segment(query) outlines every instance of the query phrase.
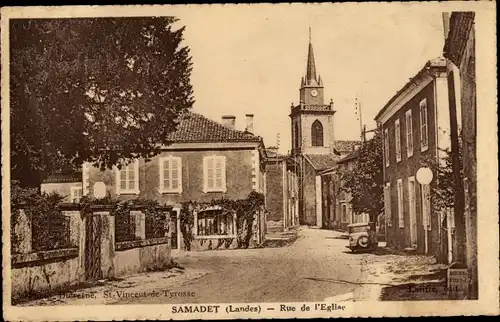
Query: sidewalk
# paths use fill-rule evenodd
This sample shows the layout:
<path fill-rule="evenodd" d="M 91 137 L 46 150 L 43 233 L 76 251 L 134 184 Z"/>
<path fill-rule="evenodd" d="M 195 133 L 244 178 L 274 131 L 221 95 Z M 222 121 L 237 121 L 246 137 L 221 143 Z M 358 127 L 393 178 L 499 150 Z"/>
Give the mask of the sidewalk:
<path fill-rule="evenodd" d="M 295 227 L 285 231 L 273 231 L 266 233 L 264 242 L 263 247 L 269 248 L 284 247 L 289 245 L 296 241 L 298 237 L 298 232 L 300 228 Z"/>
<path fill-rule="evenodd" d="M 165 271 L 142 273 L 123 277 L 112 280 L 98 281 L 86 287 L 75 287 L 59 294 L 46 298 L 28 301 L 24 301 L 15 305 L 20 307 L 33 306 L 64 305 L 89 305 L 120 304 L 126 302 L 130 302 L 138 298 L 156 297 L 168 299 L 172 302 L 177 297 L 186 295 L 172 291 L 197 279 L 207 274 L 209 270 L 195 269 L 172 268 Z"/>
<path fill-rule="evenodd" d="M 366 257 L 362 259 L 363 265 L 367 265 L 369 275 L 366 286 L 363 292 L 360 296 L 360 300 L 402 301 L 407 300 L 448 300 L 449 296 L 446 290 L 446 273 L 447 265 L 437 263 L 435 259 L 430 256 L 408 254 L 401 251 L 395 251 L 385 247 L 379 247 L 375 252 L 368 253 Z"/>

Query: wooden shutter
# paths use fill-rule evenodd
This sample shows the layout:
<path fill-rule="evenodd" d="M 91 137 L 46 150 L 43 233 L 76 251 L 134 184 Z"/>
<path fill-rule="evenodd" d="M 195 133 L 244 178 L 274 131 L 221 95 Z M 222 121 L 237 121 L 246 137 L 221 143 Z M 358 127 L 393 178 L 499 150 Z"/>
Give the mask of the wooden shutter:
<path fill-rule="evenodd" d="M 401 142 L 400 121 L 398 118 L 395 122 L 395 133 L 396 157 L 397 161 L 401 161 Z"/>
<path fill-rule="evenodd" d="M 176 158 L 172 158 L 170 161 L 171 182 L 171 189 L 178 189 L 179 185 L 179 162 Z"/>
<path fill-rule="evenodd" d="M 388 226 L 392 226 L 392 221 L 391 206 L 390 187 L 391 189 L 390 185 L 386 185 L 384 188 L 384 206 L 385 212 L 386 222 Z"/>
<path fill-rule="evenodd" d="M 407 152 L 407 156 L 412 156 L 413 154 L 413 138 L 412 119 L 412 111 L 408 110 L 406 114 L 406 134 Z"/>
<path fill-rule="evenodd" d="M 132 190 L 136 188 L 136 180 L 135 165 L 136 164 L 132 163 L 127 166 L 128 178 L 128 185 L 127 189 L 130 190 Z"/>
<path fill-rule="evenodd" d="M 163 189 L 168 189 L 171 187 L 170 164 L 170 159 L 164 159 L 163 162 Z"/>
<path fill-rule="evenodd" d="M 214 188 L 221 189 L 223 185 L 222 177 L 222 173 L 223 169 L 222 166 L 223 166 L 222 162 L 222 158 L 219 157 L 214 160 L 215 162 L 215 184 Z"/>
<path fill-rule="evenodd" d="M 119 188 L 121 190 L 126 190 L 127 188 L 127 169 L 125 168 L 121 168 L 123 169 L 119 170 L 120 179 Z"/>
<path fill-rule="evenodd" d="M 398 220 L 399 228 L 403 228 L 404 226 L 404 203 L 403 186 L 402 181 L 400 178 L 397 182 L 398 205 Z"/>
<path fill-rule="evenodd" d="M 206 160 L 206 170 L 207 176 L 206 174 L 207 180 L 207 189 L 213 189 L 214 187 L 214 157 L 208 157 Z"/>
<path fill-rule="evenodd" d="M 421 132 L 421 145 L 422 149 L 425 149 L 428 145 L 428 127 L 427 120 L 428 122 L 427 115 L 427 106 L 426 101 L 425 99 L 420 102 L 420 112 Z"/>
<path fill-rule="evenodd" d="M 431 225 L 432 221 L 430 215 L 431 215 L 430 202 L 430 185 L 423 185 L 423 197 L 422 195 L 423 201 L 423 211 L 424 223 L 429 231 L 430 229 L 431 231 Z"/>

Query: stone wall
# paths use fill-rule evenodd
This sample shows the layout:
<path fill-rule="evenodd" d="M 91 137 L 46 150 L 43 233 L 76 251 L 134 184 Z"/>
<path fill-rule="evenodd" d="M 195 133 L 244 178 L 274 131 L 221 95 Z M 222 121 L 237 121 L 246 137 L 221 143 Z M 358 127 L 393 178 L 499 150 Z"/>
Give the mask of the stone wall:
<path fill-rule="evenodd" d="M 12 248 L 14 252 L 11 257 L 12 299 L 14 303 L 20 299 L 37 297 L 65 291 L 68 287 L 99 279 L 104 279 L 165 268 L 171 261 L 170 232 L 163 238 L 145 239 L 144 223 L 137 223 L 137 219 L 144 221 L 145 217 L 141 211 L 134 211 L 137 215 L 134 227 L 137 239 L 133 241 L 115 243 L 115 218 L 111 214 L 110 206 L 91 206 L 90 213 L 82 214 L 78 208 L 78 204 L 59 205 L 64 216 L 68 216 L 70 223 L 70 239 L 72 246 L 68 248 L 34 252 L 31 247 L 31 227 L 30 220 L 22 209 L 12 230 L 16 241 Z M 99 251 L 96 256 L 97 274 L 89 274 L 89 266 L 86 262 L 86 257 L 89 253 L 89 243 L 86 243 L 86 234 L 91 232 L 87 224 L 91 217 L 99 217 L 101 229 L 96 241 Z"/>

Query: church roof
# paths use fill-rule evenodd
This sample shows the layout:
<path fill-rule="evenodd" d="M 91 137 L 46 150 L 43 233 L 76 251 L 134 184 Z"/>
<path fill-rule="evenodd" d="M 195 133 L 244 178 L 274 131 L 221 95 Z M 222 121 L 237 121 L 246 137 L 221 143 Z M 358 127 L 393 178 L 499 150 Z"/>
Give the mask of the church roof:
<path fill-rule="evenodd" d="M 335 141 L 334 142 L 334 147 L 338 152 L 342 154 L 349 153 L 353 151 L 354 151 L 354 147 L 358 145 L 361 145 L 361 141 L 355 140 L 337 140 Z"/>
<path fill-rule="evenodd" d="M 316 69 L 314 56 L 313 47 L 311 42 L 309 42 L 308 55 L 307 63 L 306 76 L 306 85 L 317 85 Z"/>
<path fill-rule="evenodd" d="M 333 154 L 304 154 L 304 156 L 309 162 L 314 169 L 318 171 L 333 167 L 337 163 L 338 159 L 338 157 Z"/>
<path fill-rule="evenodd" d="M 167 139 L 172 141 L 175 143 L 204 143 L 233 142 L 261 142 L 262 138 L 254 135 L 248 132 L 232 129 L 220 123 L 209 119 L 203 115 L 191 112 L 187 112 L 184 116 L 178 126 L 176 131 L 167 136 Z"/>

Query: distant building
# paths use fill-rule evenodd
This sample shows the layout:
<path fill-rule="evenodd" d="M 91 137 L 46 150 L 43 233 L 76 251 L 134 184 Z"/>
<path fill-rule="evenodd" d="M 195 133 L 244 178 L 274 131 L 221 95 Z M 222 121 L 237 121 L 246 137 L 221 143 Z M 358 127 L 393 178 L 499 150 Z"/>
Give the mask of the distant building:
<path fill-rule="evenodd" d="M 323 227 L 323 208 L 321 203 L 322 191 L 320 171 L 333 167 L 340 158 L 352 151 L 352 147 L 357 141 L 334 141 L 334 114 L 333 101 L 326 105 L 324 99 L 324 89 L 321 76 L 317 75 L 312 42 L 309 43 L 306 71 L 306 75 L 302 78 L 299 93 L 299 105 L 292 104 L 290 115 L 291 120 L 292 148 L 291 157 L 296 165 L 299 191 L 299 224 Z"/>
<path fill-rule="evenodd" d="M 266 207 L 268 211 L 267 220 L 267 227 L 269 231 L 282 231 L 294 226 L 298 225 L 298 187 L 295 169 L 293 161 L 289 156 L 278 153 L 278 148 L 270 146 L 266 150 L 267 154 L 265 170 L 266 174 Z"/>
<path fill-rule="evenodd" d="M 78 182 L 75 177 L 71 182 L 58 180 L 57 187 L 52 187 L 49 181 L 44 182 L 42 190 L 56 190 L 66 193 L 75 187 L 81 187 L 81 194 L 94 196 L 94 185 L 98 182 L 104 183 L 106 190 L 112 197 L 124 200 L 143 198 L 157 201 L 163 205 L 171 205 L 178 211 L 184 201 L 209 202 L 218 198 L 244 199 L 253 191 L 265 194 L 265 162 L 266 154 L 262 138 L 253 134 L 253 114 L 247 114 L 247 125 L 244 131 L 235 129 L 235 116 L 222 116 L 222 124 L 211 120 L 197 113 L 187 113 L 182 119 L 176 131 L 167 138 L 175 143 L 162 147 L 161 153 L 147 162 L 143 159 L 137 159 L 121 169 L 115 168 L 103 171 L 86 163 Z M 196 214 L 193 231 L 195 240 L 234 238 L 236 234 L 236 223 L 232 214 L 223 214 L 221 209 L 208 209 Z M 265 221 L 258 215 L 256 224 L 259 228 L 255 230 L 258 243 L 262 242 L 265 231 Z M 181 245 L 180 233 L 176 244 Z"/>
<path fill-rule="evenodd" d="M 40 188 L 41 192 L 50 193 L 57 193 L 64 197 L 63 202 L 71 203 L 75 203 L 79 202 L 83 194 L 82 177 L 82 172 L 74 172 L 76 173 L 58 174 L 50 174 L 47 178 L 43 179 Z"/>
<path fill-rule="evenodd" d="M 350 194 L 342 190 L 342 184 L 341 176 L 342 170 L 347 170 L 352 169 L 359 154 L 360 141 L 353 148 L 349 154 L 337 161 L 337 164 L 333 167 L 320 172 L 322 187 L 323 227 L 333 229 L 346 231 L 349 224 L 356 223 L 369 222 L 369 217 L 367 213 L 359 214 L 354 214 L 352 207 Z"/>
<path fill-rule="evenodd" d="M 446 155 L 442 150 L 450 147 L 449 99 L 447 76 L 447 62 L 443 57 L 430 61 L 395 94 L 377 115 L 375 119 L 383 130 L 384 187 L 386 238 L 388 246 L 400 249 L 414 250 L 419 253 L 427 253 L 439 256 L 446 252 L 446 231 L 442 229 L 443 213 L 434 212 L 431 198 L 436 180 L 429 185 L 420 185 L 416 179 L 416 171 L 430 162 L 438 163 Z"/>

